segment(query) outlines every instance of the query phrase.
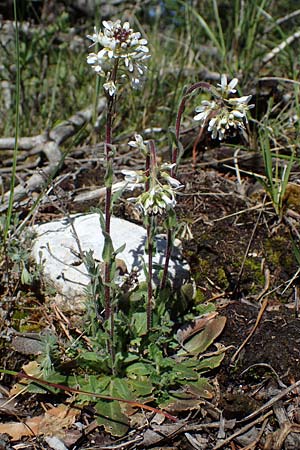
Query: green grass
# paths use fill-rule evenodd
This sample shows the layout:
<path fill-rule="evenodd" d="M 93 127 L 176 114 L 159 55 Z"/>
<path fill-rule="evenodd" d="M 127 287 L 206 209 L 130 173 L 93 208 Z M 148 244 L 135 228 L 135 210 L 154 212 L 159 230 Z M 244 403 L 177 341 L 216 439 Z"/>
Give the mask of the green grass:
<path fill-rule="evenodd" d="M 227 73 L 229 79 L 237 76 L 239 80 L 239 95 L 256 94 L 256 100 L 263 96 L 264 109 L 258 103 L 250 124 L 250 140 L 263 155 L 265 164 L 265 188 L 272 200 L 275 212 L 281 219 L 285 189 L 288 182 L 293 159 L 297 157 L 296 141 L 299 136 L 299 104 L 298 100 L 299 86 L 296 82 L 299 72 L 296 40 L 275 54 L 270 53 L 297 30 L 300 18 L 278 22 L 279 18 L 293 10 L 292 1 L 289 9 L 269 0 L 233 1 L 204 1 L 196 8 L 193 1 L 169 0 L 163 4 L 160 11 L 154 6 L 148 15 L 145 11 L 131 18 L 132 25 L 147 37 L 152 57 L 149 66 L 148 80 L 141 92 L 133 92 L 125 84 L 120 90 L 114 120 L 113 136 L 118 143 L 126 143 L 136 131 L 140 133 L 147 128 L 161 128 L 162 132 L 153 134 L 157 139 L 159 151 L 168 147 L 168 129 L 175 124 L 178 105 L 186 87 L 198 81 L 209 81 L 216 74 Z M 0 106 L 0 126 L 1 136 L 14 136 L 16 141 L 13 156 L 10 205 L 1 229 L 0 257 L 5 263 L 6 271 L 22 269 L 23 278 L 34 278 L 36 273 L 30 274 L 27 270 L 28 256 L 15 242 L 18 217 L 13 215 L 13 198 L 18 150 L 18 136 L 32 136 L 48 130 L 78 111 L 91 105 L 95 105 L 96 91 L 101 92 L 101 80 L 95 80 L 95 76 L 86 62 L 89 43 L 85 35 L 92 33 L 94 23 L 99 23 L 99 16 L 84 23 L 72 23 L 72 18 L 65 12 L 58 16 L 54 24 L 43 25 L 38 23 L 26 30 L 20 22 L 20 33 L 0 47 L 0 57 L 3 62 L 2 78 L 10 82 L 11 106 L 5 110 L 3 97 Z M 206 92 L 191 96 L 187 101 L 182 123 L 184 129 L 198 125 L 192 120 L 195 106 L 210 95 Z M 98 125 L 100 132 L 83 133 L 77 139 L 77 145 L 104 141 L 105 119 L 103 114 Z M 259 81 L 268 77 L 277 78 L 275 91 L 261 92 Z M 150 342 L 149 349 L 153 351 L 153 362 L 163 362 L 161 351 Z M 211 75 L 208 80 L 200 80 L 199 73 L 205 69 Z M 151 361 L 150 373 L 156 384 L 156 373 Z M 123 327 L 127 315 L 120 314 L 119 326 Z M 281 171 L 278 164 L 286 159 L 286 169 Z M 134 316 L 135 323 L 141 318 L 139 309 Z M 90 354 L 91 361 L 97 357 L 96 351 Z M 67 141 L 65 151 L 70 151 L 71 143 Z M 174 381 L 166 376 L 166 386 Z M 169 327 L 167 336 L 172 333 L 173 322 Z M 102 342 L 107 342 L 107 334 L 103 333 Z M 145 336 L 148 328 L 137 337 Z M 94 346 L 99 351 L 99 339 Z M 166 375 L 170 372 L 170 367 L 166 365 Z M 220 81 L 213 79 L 213 85 Z M 169 313 L 166 309 L 166 322 Z M 192 370 L 192 377 L 197 378 Z"/>

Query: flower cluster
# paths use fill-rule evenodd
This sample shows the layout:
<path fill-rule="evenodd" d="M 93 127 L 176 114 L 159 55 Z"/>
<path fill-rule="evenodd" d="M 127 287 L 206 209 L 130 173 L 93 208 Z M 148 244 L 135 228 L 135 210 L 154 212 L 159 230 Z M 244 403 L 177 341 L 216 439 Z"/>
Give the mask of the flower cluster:
<path fill-rule="evenodd" d="M 98 44 L 102 48 L 96 53 L 90 53 L 87 58 L 88 65 L 89 63 L 98 75 L 105 76 L 107 80 L 103 87 L 110 96 L 115 95 L 117 89 L 116 82 L 116 70 L 123 71 L 123 76 L 129 76 L 131 83 L 134 88 L 140 87 L 147 69 L 145 62 L 149 57 L 147 44 L 147 40 L 142 38 L 140 32 L 134 32 L 127 21 L 122 24 L 119 19 L 114 22 L 110 21 L 103 21 L 103 31 L 94 29 L 94 34 L 86 36 L 93 42 L 92 46 Z"/>
<path fill-rule="evenodd" d="M 174 165 L 170 164 L 163 164 L 159 167 L 153 167 L 150 171 L 149 181 L 150 185 L 150 189 L 139 196 L 136 200 L 136 204 L 142 211 L 145 216 L 158 215 L 162 215 L 170 209 L 174 209 L 176 205 L 176 201 L 175 197 L 176 191 L 182 187 L 181 183 L 169 174 L 166 170 L 171 170 Z"/>
<path fill-rule="evenodd" d="M 195 110 L 197 113 L 194 119 L 200 121 L 201 125 L 205 126 L 208 121 L 208 131 L 211 132 L 213 140 L 217 138 L 220 140 L 224 139 L 225 135 L 229 130 L 235 131 L 245 131 L 245 124 L 248 123 L 247 114 L 250 109 L 254 107 L 254 105 L 248 104 L 252 97 L 251 95 L 239 97 L 230 97 L 231 94 L 236 94 L 236 89 L 235 88 L 238 82 L 237 78 L 232 79 L 228 84 L 226 75 L 222 75 L 218 91 L 222 94 L 211 101 L 203 100 L 200 107 L 199 105 Z"/>
<path fill-rule="evenodd" d="M 174 209 L 176 202 L 175 195 L 177 190 L 181 188 L 182 184 L 170 174 L 174 168 L 175 164 L 162 163 L 159 167 L 155 161 L 149 169 L 149 174 L 148 178 L 142 171 L 124 170 L 122 171 L 129 188 L 133 188 L 142 184 L 144 185 L 147 181 L 150 189 L 144 192 L 136 198 L 131 199 L 142 212 L 144 216 L 163 215 L 167 210 Z M 129 145 L 140 150 L 144 156 L 149 153 L 147 145 L 141 136 L 135 133 L 135 140 L 129 142 Z"/>
<path fill-rule="evenodd" d="M 166 185 L 161 185 L 157 184 L 150 189 L 150 190 L 143 193 L 137 198 L 137 205 L 141 208 L 144 215 L 146 216 L 159 215 L 163 215 L 166 210 L 170 209 L 174 209 L 176 202 L 175 196 L 172 188 Z"/>

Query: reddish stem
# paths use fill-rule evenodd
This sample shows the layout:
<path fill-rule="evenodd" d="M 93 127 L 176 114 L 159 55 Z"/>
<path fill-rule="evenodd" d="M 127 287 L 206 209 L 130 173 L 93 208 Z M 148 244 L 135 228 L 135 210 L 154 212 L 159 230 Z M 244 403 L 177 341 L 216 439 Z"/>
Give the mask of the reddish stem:
<path fill-rule="evenodd" d="M 133 407 L 137 407 L 139 408 L 148 410 L 152 412 L 160 414 L 164 416 L 170 420 L 174 422 L 178 422 L 178 419 L 170 414 L 159 409 L 131 400 L 122 399 L 122 398 L 108 396 L 87 391 L 85 391 L 60 384 L 48 382 L 48 381 L 31 376 L 21 372 L 17 373 L 14 375 L 21 379 L 24 378 L 30 380 L 39 384 L 51 387 L 62 390 L 66 392 L 69 392 L 77 394 L 82 394 L 97 398 L 105 400 L 113 401 L 117 401 L 132 405 Z"/>
<path fill-rule="evenodd" d="M 106 126 L 105 149 L 105 155 L 107 167 L 108 172 L 111 160 L 112 131 L 112 115 L 114 100 L 114 98 L 109 96 L 108 100 L 107 111 Z M 109 285 L 110 281 L 110 266 L 111 266 L 109 262 L 105 262 L 104 278 L 105 282 L 105 319 L 108 320 L 111 316 L 111 310 L 110 287 Z M 111 205 L 111 198 L 112 190 L 111 185 L 106 186 L 105 209 L 105 230 L 110 236 Z"/>
<path fill-rule="evenodd" d="M 172 245 L 172 230 L 168 228 L 167 235 L 166 243 L 165 260 L 163 274 L 160 287 L 161 290 L 165 288 L 167 279 L 169 264 L 170 259 L 171 255 Z"/>
<path fill-rule="evenodd" d="M 105 142 L 106 175 L 106 187 L 105 210 L 105 230 L 110 236 L 111 209 L 112 187 L 111 173 L 112 153 L 112 134 L 113 112 L 115 101 L 115 95 L 107 94 L 107 114 L 106 119 Z M 111 300 L 110 276 L 111 268 L 111 261 L 105 261 L 104 268 L 104 278 L 105 284 L 104 289 L 105 315 L 105 319 L 110 321 L 110 342 L 108 345 L 111 355 L 112 363 L 112 370 L 114 374 L 114 363 L 115 357 L 113 341 L 114 341 L 114 311 L 112 311 Z M 116 60 L 110 79 L 114 84 L 116 81 L 118 65 L 118 60 Z"/>
<path fill-rule="evenodd" d="M 147 331 L 149 332 L 151 328 L 152 324 L 152 305 L 153 291 L 152 282 L 153 260 L 153 247 L 152 238 L 153 240 L 152 231 L 152 217 L 148 218 L 147 231 L 148 253 L 148 290 L 147 313 Z"/>
<path fill-rule="evenodd" d="M 152 324 L 152 309 L 153 289 L 152 285 L 153 275 L 153 236 L 152 232 L 153 224 L 153 217 L 148 217 L 147 226 L 147 233 L 148 255 L 148 290 L 147 313 L 147 330 L 150 331 Z M 146 191 L 149 191 L 150 187 L 150 182 L 151 172 L 156 170 L 157 161 L 156 160 L 156 149 L 154 141 L 150 139 L 149 145 L 150 154 L 146 158 L 146 174 L 148 175 L 148 179 L 146 183 Z"/>
<path fill-rule="evenodd" d="M 198 89 L 202 89 L 211 90 L 211 86 L 209 83 L 203 82 L 197 82 L 189 87 L 186 92 L 181 101 L 178 109 L 177 118 L 176 116 L 175 133 L 176 139 L 179 140 L 180 134 L 180 129 L 182 116 L 185 109 L 185 105 L 188 98 L 190 94 L 194 91 Z M 175 146 L 172 153 L 172 163 L 177 163 L 178 152 L 178 148 Z M 172 171 L 171 175 L 174 176 L 175 172 L 176 171 L 172 169 Z"/>
<path fill-rule="evenodd" d="M 195 90 L 199 89 L 203 89 L 210 90 L 212 86 L 208 83 L 204 82 L 199 82 L 190 86 L 187 90 L 180 103 L 177 114 L 175 128 L 175 132 L 176 140 L 179 141 L 180 135 L 180 129 L 182 117 L 185 109 L 185 105 L 188 98 L 191 93 Z M 167 237 L 164 268 L 160 289 L 164 289 L 165 288 L 168 272 L 169 263 L 172 249 L 172 230 L 168 229 L 167 233 Z M 173 178 L 176 174 L 177 167 L 178 149 L 176 145 L 172 151 L 172 164 L 175 164 L 175 167 L 171 169 L 171 175 Z M 193 160 L 195 158 L 193 149 Z"/>

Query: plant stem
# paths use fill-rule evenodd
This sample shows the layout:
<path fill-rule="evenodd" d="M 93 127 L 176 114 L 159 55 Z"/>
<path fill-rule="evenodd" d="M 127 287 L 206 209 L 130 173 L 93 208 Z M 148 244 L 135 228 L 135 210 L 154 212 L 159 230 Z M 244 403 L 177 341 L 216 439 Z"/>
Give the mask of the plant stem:
<path fill-rule="evenodd" d="M 105 142 L 106 175 L 105 186 L 106 184 L 105 211 L 105 230 L 110 236 L 111 207 L 112 195 L 112 133 L 113 111 L 115 103 L 115 95 L 112 96 L 107 93 L 107 112 L 106 119 Z M 110 274 L 111 266 L 110 262 L 105 262 L 104 274 L 105 286 L 105 319 L 107 320 L 112 317 L 111 304 L 110 279 Z M 118 66 L 118 60 L 116 60 L 111 76 L 111 79 L 115 84 Z M 113 340 L 113 317 L 111 320 L 111 337 Z"/>
<path fill-rule="evenodd" d="M 195 90 L 199 89 L 203 89 L 210 90 L 212 86 L 208 83 L 204 82 L 199 82 L 190 86 L 185 93 L 180 103 L 176 119 L 175 130 L 176 141 L 178 142 L 180 137 L 180 129 L 182 116 L 185 109 L 185 105 L 188 98 L 191 93 Z M 167 231 L 167 236 L 165 256 L 165 260 L 163 274 L 161 282 L 160 289 L 164 289 L 165 288 L 168 272 L 169 263 L 171 255 L 172 247 L 172 230 L 170 227 Z M 171 175 L 173 178 L 176 174 L 177 168 L 178 152 L 178 148 L 176 144 L 172 151 L 172 163 L 177 165 L 171 169 Z"/>
<path fill-rule="evenodd" d="M 189 87 L 185 93 L 180 103 L 176 119 L 175 130 L 176 140 L 178 141 L 180 137 L 180 129 L 182 116 L 185 109 L 185 105 L 188 98 L 190 94 L 194 91 L 198 89 L 204 89 L 210 91 L 212 86 L 208 83 L 204 82 L 197 82 Z M 178 149 L 176 145 L 172 152 L 172 163 L 178 164 L 177 163 L 178 153 Z M 176 169 L 174 168 L 171 172 L 171 176 L 175 176 Z"/>
<path fill-rule="evenodd" d="M 153 276 L 153 220 L 153 216 L 149 216 L 151 217 L 147 217 L 147 235 L 148 257 L 148 290 L 147 313 L 147 331 L 150 331 L 152 324 L 152 310 L 153 288 L 152 284 Z M 145 173 L 147 177 L 146 186 L 145 184 L 146 191 L 149 191 L 151 183 L 152 172 L 156 171 L 157 162 L 156 159 L 156 150 L 154 141 L 150 139 L 149 143 L 149 147 L 150 153 L 146 157 L 146 169 Z"/>
<path fill-rule="evenodd" d="M 114 98 L 109 96 L 108 99 L 107 111 L 106 126 L 105 151 L 105 156 L 107 167 L 107 179 L 111 178 L 109 174 L 111 162 L 111 155 L 112 133 L 112 114 L 114 102 Z M 110 287 L 109 285 L 110 281 L 110 263 L 105 261 L 105 276 L 104 274 L 105 282 L 105 319 L 108 320 L 111 315 L 111 310 Z M 112 186 L 110 181 L 106 181 L 107 183 L 106 189 L 105 206 L 105 229 L 106 233 L 110 234 L 111 208 L 111 202 Z"/>
<path fill-rule="evenodd" d="M 113 172 L 112 163 L 113 165 L 112 156 L 112 132 L 113 114 L 116 96 L 107 93 L 107 113 L 106 118 L 105 141 L 105 151 L 106 167 L 105 184 L 106 188 L 105 207 L 105 231 L 110 236 L 111 209 L 112 205 L 112 194 Z M 110 341 L 108 344 L 108 349 L 111 355 L 112 373 L 114 374 L 115 351 L 114 346 L 114 312 L 111 300 L 111 289 L 110 285 L 111 279 L 111 261 L 105 261 L 104 270 L 104 284 L 105 320 L 110 320 Z M 116 61 L 109 80 L 115 83 L 116 81 L 118 66 L 118 59 Z"/>
<path fill-rule="evenodd" d="M 153 217 L 148 218 L 147 231 L 148 253 L 148 290 L 147 313 L 147 331 L 149 332 L 151 328 L 152 324 L 152 309 L 153 289 L 152 285 L 153 257 L 153 238 L 152 231 Z"/>
<path fill-rule="evenodd" d="M 167 279 L 169 264 L 170 259 L 171 255 L 172 247 L 172 230 L 168 228 L 167 232 L 166 245 L 165 258 L 163 274 L 160 286 L 161 291 L 162 290 L 165 288 Z"/>

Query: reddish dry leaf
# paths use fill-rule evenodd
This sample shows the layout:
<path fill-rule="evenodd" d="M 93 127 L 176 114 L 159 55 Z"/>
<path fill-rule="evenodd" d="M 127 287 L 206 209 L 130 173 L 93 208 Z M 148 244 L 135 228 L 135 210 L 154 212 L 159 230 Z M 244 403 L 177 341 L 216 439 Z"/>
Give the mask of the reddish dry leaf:
<path fill-rule="evenodd" d="M 191 323 L 185 326 L 177 331 L 177 339 L 180 344 L 182 344 L 188 339 L 195 334 L 205 328 L 209 321 L 210 321 L 219 313 L 215 312 L 211 312 L 213 313 L 208 313 L 208 314 L 197 319 Z"/>
<path fill-rule="evenodd" d="M 184 346 L 185 351 L 189 353 L 194 355 L 198 355 L 204 352 L 214 341 L 220 334 L 223 330 L 226 322 L 226 317 L 220 316 L 214 318 L 207 322 L 207 323 L 203 330 L 199 333 L 198 333 L 185 343 Z M 182 354 L 179 350 L 178 355 Z"/>
<path fill-rule="evenodd" d="M 80 411 L 77 409 L 71 408 L 66 405 L 62 404 L 47 411 L 43 415 L 25 420 L 24 423 L 14 422 L 0 424 L 0 433 L 6 433 L 10 435 L 13 441 L 19 440 L 24 436 L 29 436 L 42 435 L 53 436 L 64 438 L 65 430 L 72 426 L 76 419 Z"/>
<path fill-rule="evenodd" d="M 40 366 L 36 361 L 32 361 L 27 364 L 22 366 L 22 370 L 28 375 L 32 376 L 39 377 L 41 373 Z M 9 394 L 11 398 L 12 397 L 24 392 L 24 389 L 26 389 L 26 384 L 27 386 L 30 382 L 31 381 L 24 378 L 21 383 L 16 383 L 11 389 Z"/>
<path fill-rule="evenodd" d="M 193 398 L 185 399 L 179 399 L 181 398 L 175 399 L 175 398 L 171 400 L 170 400 L 169 404 L 165 406 L 164 407 L 165 410 L 172 413 L 173 414 L 185 411 L 190 411 L 201 408 L 199 406 L 205 402 L 201 399 L 199 398 L 197 399 Z"/>

